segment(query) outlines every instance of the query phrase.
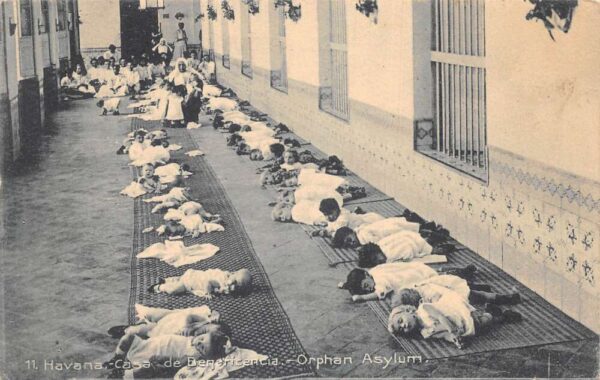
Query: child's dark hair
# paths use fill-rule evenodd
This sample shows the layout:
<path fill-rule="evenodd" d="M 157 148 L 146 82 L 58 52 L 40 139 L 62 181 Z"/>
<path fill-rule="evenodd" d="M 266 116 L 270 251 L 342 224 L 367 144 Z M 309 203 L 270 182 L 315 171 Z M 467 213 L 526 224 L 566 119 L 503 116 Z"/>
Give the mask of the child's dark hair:
<path fill-rule="evenodd" d="M 223 125 L 223 121 L 224 119 L 222 115 L 215 115 L 213 121 L 213 128 L 216 129 L 221 128 Z"/>
<path fill-rule="evenodd" d="M 190 166 L 187 164 L 185 163 L 180 166 L 181 170 L 186 171 L 190 171 Z"/>
<path fill-rule="evenodd" d="M 299 160 L 299 153 L 294 149 L 289 149 L 288 151 L 293 157 L 295 162 L 298 162 Z"/>
<path fill-rule="evenodd" d="M 224 357 L 226 353 L 226 346 L 229 341 L 229 337 L 222 332 L 216 331 L 209 334 L 210 338 L 211 345 L 213 349 L 212 355 L 206 355 L 209 356 L 205 359 L 216 359 Z"/>
<path fill-rule="evenodd" d="M 248 147 L 246 143 L 242 142 L 240 142 L 237 146 L 236 150 L 236 154 L 239 155 L 244 155 L 248 154 Z"/>
<path fill-rule="evenodd" d="M 381 263 L 376 260 L 376 259 L 381 252 L 382 254 L 381 248 L 376 244 L 372 243 L 368 243 L 358 249 L 358 265 L 363 268 L 371 268 Z"/>
<path fill-rule="evenodd" d="M 347 276 L 346 282 L 344 283 L 343 288 L 349 291 L 353 295 L 363 295 L 368 293 L 368 291 L 364 289 L 362 285 L 362 281 L 367 277 L 368 273 L 364 269 L 356 268 L 351 270 Z"/>
<path fill-rule="evenodd" d="M 319 211 L 325 215 L 330 215 L 337 211 L 339 212 L 340 210 L 338 203 L 335 199 L 331 198 L 326 198 L 322 200 L 321 201 L 319 207 Z"/>
<path fill-rule="evenodd" d="M 331 243 L 333 248 L 343 248 L 346 237 L 354 233 L 354 231 L 350 228 L 346 226 L 340 228 L 336 231 L 334 235 Z"/>
<path fill-rule="evenodd" d="M 96 102 L 97 107 L 101 108 L 104 107 L 104 101 L 105 100 L 101 99 L 99 100 L 98 100 L 97 104 Z"/>
<path fill-rule="evenodd" d="M 233 123 L 229 126 L 228 132 L 231 133 L 233 133 L 241 131 L 241 126 L 239 124 Z"/>
<path fill-rule="evenodd" d="M 421 300 L 421 296 L 417 290 L 413 288 L 404 288 L 394 295 L 392 302 L 397 305 L 410 305 L 418 308 Z"/>
<path fill-rule="evenodd" d="M 162 144 L 162 140 L 158 139 L 154 139 L 156 140 L 151 141 L 151 146 L 161 146 Z"/>
<path fill-rule="evenodd" d="M 270 151 L 275 157 L 279 157 L 283 155 L 285 149 L 284 145 L 283 145 L 279 143 L 274 143 L 269 146 Z"/>
<path fill-rule="evenodd" d="M 301 145 L 298 141 L 298 140 L 291 138 L 285 138 L 284 140 L 284 144 L 293 147 L 297 147 L 297 148 L 301 147 Z"/>

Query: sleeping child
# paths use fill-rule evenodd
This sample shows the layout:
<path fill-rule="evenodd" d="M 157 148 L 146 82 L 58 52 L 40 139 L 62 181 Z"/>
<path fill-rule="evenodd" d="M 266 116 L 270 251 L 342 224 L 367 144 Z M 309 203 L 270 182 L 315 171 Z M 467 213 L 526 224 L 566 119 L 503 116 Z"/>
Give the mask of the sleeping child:
<path fill-rule="evenodd" d="M 184 309 L 174 310 L 151 308 L 147 308 L 154 318 L 150 320 L 146 319 L 140 323 L 128 326 L 114 326 L 109 329 L 109 333 L 112 337 L 120 339 L 115 352 L 115 356 L 106 363 L 114 363 L 119 359 L 124 359 L 125 353 L 135 337 L 146 339 L 163 335 L 196 336 L 210 332 L 214 332 L 221 331 L 227 335 L 231 334 L 228 326 L 220 324 L 220 315 L 217 311 L 212 311 L 207 305 L 197 307 Z M 142 305 L 136 305 L 136 308 Z"/>
<path fill-rule="evenodd" d="M 504 295 L 471 290 L 453 276 L 437 276 L 411 288 L 403 289 L 393 297 L 392 304 L 393 308 L 388 319 L 388 329 L 390 333 L 405 336 L 412 336 L 419 335 L 424 338 L 434 338 L 443 339 L 456 345 L 458 349 L 463 349 L 463 338 L 477 335 L 488 329 L 495 324 L 517 322 L 522 320 L 522 316 L 513 310 L 501 310 L 496 304 L 514 304 L 520 301 L 519 293 Z M 476 309 L 469 303 L 474 301 L 488 302 L 485 311 Z M 452 283 L 459 283 L 457 291 Z"/>
<path fill-rule="evenodd" d="M 430 245 L 419 233 L 413 231 L 406 230 L 397 232 L 378 241 L 378 243 L 368 243 L 358 248 L 358 266 L 365 268 L 370 268 L 387 262 L 408 261 L 417 258 L 422 258 L 432 255 L 447 255 L 453 250 L 454 246 L 449 244 L 441 244 L 434 246 Z"/>
<path fill-rule="evenodd" d="M 213 360 L 224 357 L 231 346 L 230 338 L 220 328 L 214 327 L 206 330 L 199 330 L 196 335 L 185 336 L 181 335 L 166 334 L 144 339 L 137 335 L 128 335 L 126 340 L 122 340 L 119 344 L 116 357 L 113 362 L 115 375 L 122 376 L 123 368 L 132 368 L 134 377 L 157 376 L 157 371 L 164 370 L 172 370 L 173 363 L 179 362 L 183 366 L 189 359 L 200 360 Z M 118 361 L 126 359 L 132 366 L 121 366 Z"/>
<path fill-rule="evenodd" d="M 354 302 L 375 300 L 380 299 L 382 300 L 391 295 L 396 294 L 403 289 L 409 287 L 413 286 L 418 283 L 422 283 L 428 279 L 440 275 L 434 269 L 422 263 L 415 262 L 411 263 L 396 262 L 382 264 L 370 269 L 366 269 L 356 268 L 350 271 L 345 282 L 338 283 L 338 287 L 342 289 L 347 289 L 350 293 Z M 477 269 L 474 265 L 469 265 L 463 268 L 452 268 L 444 273 L 453 275 L 463 278 L 468 282 L 472 280 L 473 276 Z"/>
<path fill-rule="evenodd" d="M 252 284 L 252 275 L 248 269 L 243 269 L 233 272 L 217 269 L 199 270 L 189 269 L 181 276 L 168 278 L 159 280 L 159 283 L 153 285 L 147 290 L 152 293 L 166 293 L 172 295 L 191 293 L 199 297 L 210 299 L 216 294 L 242 294 L 250 291 Z"/>
<path fill-rule="evenodd" d="M 354 231 L 348 227 L 340 227 L 335 233 L 332 240 L 332 246 L 335 248 L 356 248 L 361 245 L 369 243 L 375 243 L 384 238 L 397 232 L 406 230 L 419 232 L 421 226 L 417 223 L 412 223 L 401 217 L 394 217 L 376 221 L 373 223 L 359 225 Z"/>
<path fill-rule="evenodd" d="M 193 214 L 192 215 L 188 215 L 177 221 L 173 220 L 169 220 L 166 224 L 159 227 L 156 230 L 159 236 L 165 235 L 169 237 L 180 237 L 187 236 L 198 237 L 201 233 L 220 232 L 225 231 L 222 224 L 218 224 L 223 222 L 218 218 L 213 222 L 206 222 L 200 214 Z"/>
<path fill-rule="evenodd" d="M 212 214 L 206 211 L 200 203 L 192 201 L 187 201 L 187 202 L 180 204 L 178 208 L 169 208 L 166 213 L 164 217 L 165 220 L 169 220 L 176 221 L 182 220 L 184 217 L 197 214 L 201 216 L 205 222 L 220 223 L 222 218 L 217 214 Z"/>
<path fill-rule="evenodd" d="M 325 217 L 319 210 L 319 203 L 312 201 L 303 201 L 295 204 L 285 203 L 277 203 L 272 210 L 272 218 L 274 221 L 285 222 L 293 222 L 323 227 L 328 223 Z"/>
<path fill-rule="evenodd" d="M 425 280 L 430 277 L 439 275 L 433 268 L 421 263 L 387 263 L 368 270 L 355 268 L 348 274 L 346 282 L 338 284 L 339 288 L 348 290 L 351 293 L 353 302 L 376 300 L 378 299 L 383 300 L 391 293 Z"/>
<path fill-rule="evenodd" d="M 321 229 L 312 232 L 312 236 L 320 236 L 333 237 L 339 228 L 346 227 L 355 231 L 360 225 L 374 223 L 386 219 L 379 214 L 372 212 L 360 212 L 360 209 L 351 212 L 344 208 L 340 208 L 337 201 L 334 202 L 330 199 L 324 199 L 320 202 L 319 209 L 326 217 L 328 221 L 327 226 Z"/>

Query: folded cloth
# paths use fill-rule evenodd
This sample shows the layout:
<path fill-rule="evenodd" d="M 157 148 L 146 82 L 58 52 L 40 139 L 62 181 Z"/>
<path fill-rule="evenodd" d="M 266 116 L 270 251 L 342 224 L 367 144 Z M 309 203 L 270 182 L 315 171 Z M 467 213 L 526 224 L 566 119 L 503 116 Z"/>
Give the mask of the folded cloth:
<path fill-rule="evenodd" d="M 144 187 L 140 184 L 134 181 L 135 182 L 132 182 L 119 193 L 122 195 L 128 196 L 132 198 L 136 198 L 147 193 L 147 192 Z"/>
<path fill-rule="evenodd" d="M 142 233 L 148 233 L 154 231 L 154 227 L 148 227 L 144 229 L 143 228 Z"/>
<path fill-rule="evenodd" d="M 186 128 L 189 129 L 196 129 L 201 127 L 201 124 L 199 123 L 192 122 L 188 122 Z"/>
<path fill-rule="evenodd" d="M 202 151 L 198 150 L 194 150 L 184 153 L 188 156 L 193 157 L 198 156 L 202 156 L 205 154 Z"/>
<path fill-rule="evenodd" d="M 172 151 L 176 151 L 181 149 L 182 147 L 181 145 L 175 144 L 170 144 L 167 148 L 167 150 Z"/>
<path fill-rule="evenodd" d="M 176 267 L 194 263 L 212 257 L 219 251 L 219 247 L 208 243 L 204 244 L 198 244 L 186 247 L 182 241 L 168 241 L 168 240 L 163 243 L 156 243 L 150 246 L 143 251 L 137 254 L 137 258 L 157 258 L 167 263 Z"/>
<path fill-rule="evenodd" d="M 180 369 L 173 378 L 177 380 L 190 379 L 202 380 L 217 379 L 224 379 L 229 377 L 230 373 L 252 364 L 258 364 L 267 360 L 268 356 L 260 354 L 252 350 L 235 347 L 232 347 L 231 351 L 225 358 L 214 361 L 198 361 L 193 365 L 189 365 Z"/>

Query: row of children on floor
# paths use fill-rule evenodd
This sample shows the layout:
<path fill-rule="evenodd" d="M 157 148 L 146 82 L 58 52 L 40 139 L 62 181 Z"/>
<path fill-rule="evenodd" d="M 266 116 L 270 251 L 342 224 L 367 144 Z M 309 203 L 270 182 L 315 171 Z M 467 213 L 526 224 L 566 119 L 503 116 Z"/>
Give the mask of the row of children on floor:
<path fill-rule="evenodd" d="M 239 104 L 224 108 L 208 109 L 214 113 L 213 127 L 228 134 L 227 142 L 239 154 L 248 154 L 251 160 L 267 160 L 269 164 L 259 169 L 261 185 L 277 185 L 279 194 L 273 203 L 272 219 L 281 222 L 296 222 L 316 227 L 312 235 L 330 238 L 332 248 L 350 248 L 358 250 L 358 259 L 341 262 L 357 262 L 359 267 L 352 270 L 340 287 L 349 291 L 354 301 L 386 300 L 392 305 L 388 328 L 391 334 L 413 337 L 419 335 L 424 338 L 441 338 L 453 343 L 459 348 L 463 348 L 463 338 L 481 333 L 494 324 L 521 321 L 521 315 L 515 311 L 500 309 L 497 305 L 512 305 L 520 302 L 520 295 L 515 291 L 508 294 L 493 293 L 488 285 L 473 283 L 476 266 L 455 269 L 442 275 L 425 264 L 448 262 L 446 258 L 456 249 L 449 241 L 449 232 L 434 222 L 429 222 L 407 209 L 402 215 L 388 218 L 373 212 L 366 212 L 359 207 L 351 211 L 343 207 L 344 202 L 366 196 L 365 188 L 352 186 L 341 175 L 346 174 L 342 163 L 334 155 L 326 160 L 317 160 L 310 151 L 298 152 L 299 144 L 293 139 L 281 139 L 279 134 L 290 131 L 283 124 L 272 128 L 262 121 L 265 115 L 239 111 Z M 471 304 L 486 304 L 481 308 L 475 308 Z"/>
<path fill-rule="evenodd" d="M 231 329 L 221 321 L 219 313 L 205 306 L 177 310 L 159 309 L 136 305 L 137 323 L 130 326 L 114 326 L 108 333 L 119 340 L 113 357 L 104 365 L 111 370 L 110 377 L 120 377 L 124 375 L 160 377 L 173 376 L 173 369 L 179 369 L 178 376 L 184 377 L 191 370 L 198 376 L 198 366 L 185 367 L 191 361 L 213 360 L 226 357 L 227 360 L 203 364 L 201 378 L 227 377 L 229 372 L 239 369 L 244 363 L 265 360 L 265 356 L 248 349 L 239 348 L 232 344 Z M 166 236 L 166 241 L 151 245 L 136 256 L 140 259 L 160 259 L 175 267 L 191 264 L 207 259 L 218 252 L 219 248 L 211 244 L 198 244 L 186 246 L 181 239 L 185 236 L 197 236 L 201 233 L 224 231 L 223 222 L 219 214 L 211 214 L 198 202 L 192 199 L 185 180 L 191 176 L 189 165 L 173 162 L 168 147 L 177 144 L 169 144 L 168 132 L 164 129 L 149 131 L 139 129 L 129 134 L 118 153 L 127 154 L 133 166 L 141 167 L 141 176 L 133 183 L 154 196 L 143 199 L 145 203 L 153 204 L 152 213 L 164 213 L 165 224 L 144 232 L 156 231 L 159 236 Z M 210 299 L 213 295 L 244 294 L 252 289 L 252 276 L 249 270 L 243 269 L 231 272 L 219 269 L 200 270 L 188 269 L 180 276 L 161 279 L 147 290 L 151 293 L 163 293 L 174 296 L 190 293 L 203 299 Z"/>

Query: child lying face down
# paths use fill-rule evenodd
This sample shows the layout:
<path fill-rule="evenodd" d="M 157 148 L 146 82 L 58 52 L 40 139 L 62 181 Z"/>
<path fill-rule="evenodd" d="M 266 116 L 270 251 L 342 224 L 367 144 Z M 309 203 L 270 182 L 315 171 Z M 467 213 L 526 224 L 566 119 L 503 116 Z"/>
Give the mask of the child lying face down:
<path fill-rule="evenodd" d="M 274 221 L 285 222 L 293 222 L 317 226 L 325 226 L 327 223 L 325 216 L 319 211 L 319 203 L 312 201 L 303 201 L 295 204 L 285 203 L 277 203 L 272 210 L 272 218 Z"/>
<path fill-rule="evenodd" d="M 252 282 L 252 277 L 249 270 L 243 269 L 233 272 L 225 271 L 218 269 L 200 270 L 188 269 L 182 276 L 176 277 L 169 277 L 150 287 L 149 292 L 154 293 L 181 294 L 189 292 L 199 297 L 210 299 L 215 294 L 242 294 L 251 290 Z"/>
<path fill-rule="evenodd" d="M 390 235 L 378 241 L 378 243 L 368 243 L 358 248 L 358 266 L 365 268 L 370 268 L 388 262 L 409 261 L 415 258 L 421 258 L 430 255 L 446 255 L 450 253 L 454 247 L 448 244 L 440 244 L 432 247 L 419 233 L 413 231 L 405 230 Z"/>
<path fill-rule="evenodd" d="M 217 214 L 212 214 L 206 211 L 200 203 L 192 201 L 188 201 L 180 204 L 177 208 L 169 208 L 164 216 L 165 220 L 177 221 L 181 220 L 187 216 L 196 215 L 200 215 L 205 222 L 220 223 L 222 218 Z"/>
<path fill-rule="evenodd" d="M 431 278 L 422 283 L 410 288 L 403 289 L 391 298 L 393 307 L 388 320 L 388 329 L 390 333 L 405 336 L 414 336 L 418 334 L 424 338 L 434 338 L 443 339 L 456 345 L 458 349 L 463 349 L 463 338 L 478 335 L 495 324 L 521 321 L 522 317 L 519 313 L 509 310 L 503 311 L 493 304 L 514 304 L 519 302 L 520 298 L 518 293 L 503 295 L 472 290 L 471 291 L 454 276 L 447 276 L 443 275 Z M 489 302 L 485 311 L 477 310 L 469 302 Z"/>
<path fill-rule="evenodd" d="M 380 299 L 384 299 L 393 292 L 397 292 L 404 288 L 427 279 L 439 275 L 436 271 L 427 265 L 419 263 L 385 263 L 371 269 L 367 270 L 357 268 L 350 271 L 345 282 L 338 284 L 339 288 L 348 290 L 352 296 L 354 302 Z"/>
<path fill-rule="evenodd" d="M 327 226 L 321 229 L 312 232 L 312 236 L 322 236 L 333 237 L 337 231 L 343 227 L 349 228 L 353 230 L 364 224 L 370 224 L 385 219 L 384 217 L 379 214 L 371 212 L 365 212 L 358 207 L 356 211 L 351 212 L 344 208 L 340 208 L 338 202 L 334 199 L 329 199 L 325 198 L 320 202 L 319 209 L 326 217 L 328 221 Z"/>
<path fill-rule="evenodd" d="M 141 153 L 130 165 L 137 166 L 142 166 L 146 164 L 152 164 L 156 165 L 159 164 L 163 165 L 169 162 L 170 158 L 170 153 L 168 149 L 168 142 L 165 140 L 153 140 L 150 147 L 145 148 Z"/>
<path fill-rule="evenodd" d="M 411 263 L 396 262 L 382 264 L 370 269 L 366 269 L 356 268 L 350 271 L 345 282 L 338 284 L 339 288 L 348 290 L 352 296 L 354 302 L 380 299 L 384 299 L 388 296 L 399 293 L 403 289 L 428 280 L 439 275 L 435 270 L 424 264 L 415 262 Z M 474 265 L 469 265 L 463 268 L 453 268 L 446 271 L 446 274 L 451 274 L 465 279 L 470 282 L 477 269 Z"/>
<path fill-rule="evenodd" d="M 419 233 L 420 225 L 417 223 L 412 223 L 401 217 L 394 217 L 377 221 L 373 223 L 360 225 L 354 231 L 348 227 L 341 227 L 336 231 L 332 240 L 332 246 L 335 248 L 356 248 L 361 245 L 369 243 L 377 243 L 382 239 L 397 232 L 407 230 Z"/>
<path fill-rule="evenodd" d="M 171 163 L 159 166 L 155 168 L 155 174 L 159 177 L 160 183 L 165 184 L 171 184 L 175 186 L 179 186 L 183 183 L 183 178 L 188 178 L 192 173 L 188 171 L 190 170 L 189 165 L 186 164 L 180 165 L 176 163 Z"/>
<path fill-rule="evenodd" d="M 198 214 L 184 216 L 180 221 L 170 220 L 165 224 L 159 227 L 156 230 L 159 236 L 165 235 L 169 237 L 179 237 L 188 236 L 197 237 L 202 233 L 207 233 L 219 231 L 224 231 L 224 227 L 220 224 L 218 224 L 223 222 L 218 217 L 213 220 L 215 221 L 205 222 L 202 216 Z"/>

